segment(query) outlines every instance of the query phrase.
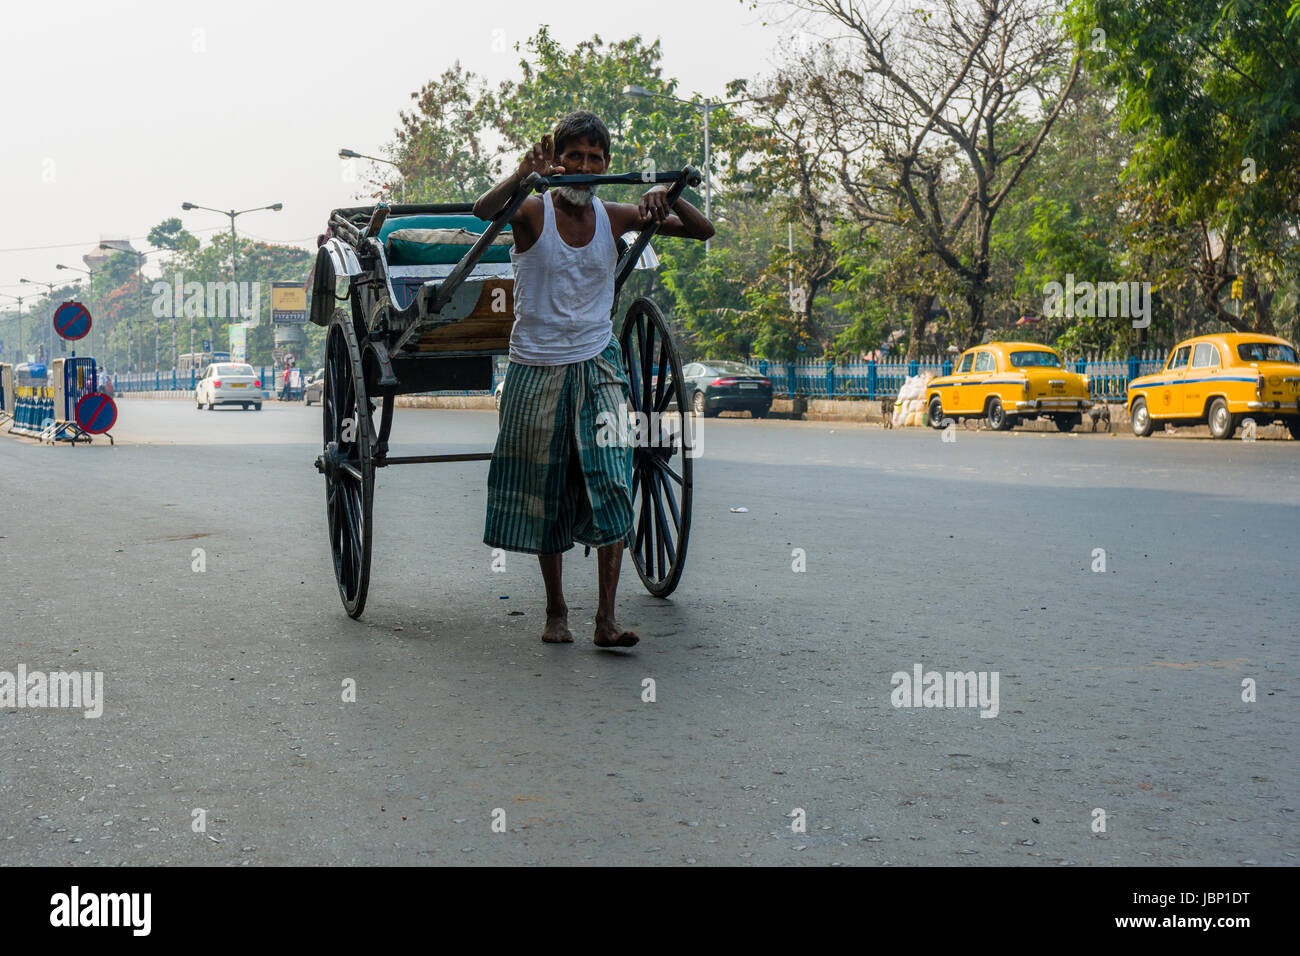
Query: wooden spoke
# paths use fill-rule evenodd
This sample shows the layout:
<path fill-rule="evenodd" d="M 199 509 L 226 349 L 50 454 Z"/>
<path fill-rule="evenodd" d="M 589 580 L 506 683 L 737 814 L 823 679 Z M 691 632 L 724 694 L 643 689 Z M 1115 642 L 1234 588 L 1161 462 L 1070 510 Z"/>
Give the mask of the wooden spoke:
<path fill-rule="evenodd" d="M 650 456 L 650 461 L 656 469 L 674 479 L 679 486 L 683 484 L 683 477 L 675 472 L 669 465 L 667 460 L 656 455 L 657 456 Z"/>
<path fill-rule="evenodd" d="M 671 470 L 657 459 L 651 459 L 658 470 L 656 478 L 662 490 L 664 499 L 667 503 L 673 520 L 674 527 L 680 534 L 681 519 L 677 504 L 675 493 L 662 472 L 667 470 L 671 475 Z"/>

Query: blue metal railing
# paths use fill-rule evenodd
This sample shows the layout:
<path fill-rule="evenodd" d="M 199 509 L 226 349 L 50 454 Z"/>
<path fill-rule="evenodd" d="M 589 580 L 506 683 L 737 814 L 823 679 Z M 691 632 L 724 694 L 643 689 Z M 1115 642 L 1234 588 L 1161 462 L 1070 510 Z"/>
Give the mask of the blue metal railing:
<path fill-rule="evenodd" d="M 930 357 L 922 360 L 874 361 L 843 364 L 805 360 L 783 363 L 752 357 L 747 363 L 772 380 L 774 394 L 781 396 L 800 395 L 819 398 L 865 398 L 871 400 L 895 397 L 906 378 L 925 372 L 938 376 L 952 373 L 951 358 Z M 1164 357 L 1156 352 L 1115 359 L 1091 358 L 1066 358 L 1066 369 L 1088 376 L 1092 400 L 1124 401 L 1129 381 L 1158 371 L 1163 367 Z M 163 370 L 113 375 L 114 388 L 119 393 L 154 391 L 192 391 L 201 373 L 197 370 Z M 422 394 L 457 396 L 490 396 L 505 372 L 494 365 L 491 390 L 450 390 Z M 260 366 L 257 370 L 266 394 L 275 395 L 279 390 L 282 371 Z"/>
<path fill-rule="evenodd" d="M 896 394 L 906 377 L 929 371 L 933 376 L 951 372 L 951 361 L 934 359 L 922 361 L 868 362 L 839 365 L 826 362 L 803 361 L 792 363 L 776 363 L 760 358 L 747 362 L 772 380 L 774 393 L 781 395 L 797 394 L 822 398 L 852 397 L 881 398 Z"/>
<path fill-rule="evenodd" d="M 923 360 L 850 363 L 842 364 L 804 360 L 789 363 L 775 362 L 760 358 L 750 358 L 747 363 L 772 380 L 774 394 L 788 397 L 796 394 L 816 398 L 857 398 L 878 399 L 895 397 L 906 378 L 925 372 L 935 376 L 952 374 L 951 358 L 931 357 Z M 1164 356 L 1152 353 L 1118 359 L 1078 358 L 1064 360 L 1067 369 L 1088 376 L 1092 400 L 1124 401 L 1129 381 L 1159 371 L 1163 366 Z"/>
<path fill-rule="evenodd" d="M 115 394 L 138 392 L 175 391 L 192 391 L 197 384 L 201 371 L 192 369 L 181 372 L 173 369 L 117 374 L 110 369 L 109 373 L 112 379 Z M 262 391 L 273 393 L 278 383 L 273 383 L 272 378 L 274 371 L 271 367 L 261 367 L 254 370 L 262 383 Z"/>

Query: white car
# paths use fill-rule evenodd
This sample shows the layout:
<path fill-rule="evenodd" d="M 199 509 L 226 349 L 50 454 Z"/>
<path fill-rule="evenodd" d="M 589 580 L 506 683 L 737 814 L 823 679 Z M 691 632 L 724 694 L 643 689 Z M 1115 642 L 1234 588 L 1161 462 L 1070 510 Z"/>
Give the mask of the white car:
<path fill-rule="evenodd" d="M 303 398 L 305 405 L 309 406 L 314 402 L 321 403 L 323 399 L 323 391 L 324 369 L 322 368 L 313 373 L 305 381 L 303 392 Z"/>
<path fill-rule="evenodd" d="M 219 405 L 241 405 L 246 410 L 251 407 L 260 411 L 262 407 L 261 382 L 251 365 L 239 363 L 210 364 L 204 371 L 195 388 L 196 407 L 201 408 L 206 404 L 209 412 Z"/>

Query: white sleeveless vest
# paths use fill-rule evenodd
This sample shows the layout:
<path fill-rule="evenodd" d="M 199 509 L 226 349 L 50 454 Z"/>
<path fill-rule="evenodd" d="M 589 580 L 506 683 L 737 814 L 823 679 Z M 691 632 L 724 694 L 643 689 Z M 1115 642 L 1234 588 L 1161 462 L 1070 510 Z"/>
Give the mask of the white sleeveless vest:
<path fill-rule="evenodd" d="M 561 238 L 556 225 L 551 191 L 543 193 L 544 225 L 537 242 L 524 253 L 511 250 L 515 281 L 513 293 L 515 318 L 510 341 L 509 360 L 524 365 L 560 365 L 585 361 L 601 354 L 612 336 L 611 312 L 613 307 L 616 250 L 607 211 L 599 197 L 592 197 L 596 216 L 594 237 L 582 248 L 571 247 Z"/>

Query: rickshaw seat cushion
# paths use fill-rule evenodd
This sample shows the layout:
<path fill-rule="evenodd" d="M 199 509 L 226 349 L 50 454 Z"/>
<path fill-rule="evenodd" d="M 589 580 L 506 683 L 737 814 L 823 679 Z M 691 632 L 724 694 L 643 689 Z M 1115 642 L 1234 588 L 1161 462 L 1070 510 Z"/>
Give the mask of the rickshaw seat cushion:
<path fill-rule="evenodd" d="M 384 242 L 389 264 L 396 265 L 452 264 L 458 262 L 480 234 L 485 231 L 489 223 L 472 215 L 415 215 L 411 216 L 390 217 L 381 228 L 379 238 Z M 485 262 L 509 262 L 510 243 L 491 245 L 480 261 Z M 436 242 L 423 241 L 428 236 L 419 236 L 418 232 L 437 231 Z M 498 237 L 499 243 L 504 236 L 508 240 L 510 228 L 508 224 Z"/>

